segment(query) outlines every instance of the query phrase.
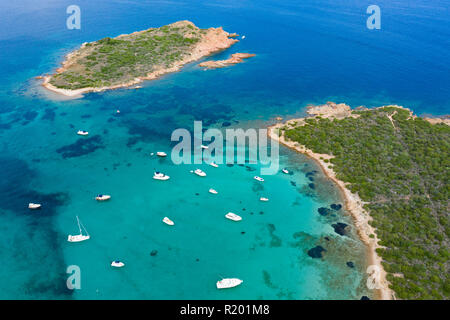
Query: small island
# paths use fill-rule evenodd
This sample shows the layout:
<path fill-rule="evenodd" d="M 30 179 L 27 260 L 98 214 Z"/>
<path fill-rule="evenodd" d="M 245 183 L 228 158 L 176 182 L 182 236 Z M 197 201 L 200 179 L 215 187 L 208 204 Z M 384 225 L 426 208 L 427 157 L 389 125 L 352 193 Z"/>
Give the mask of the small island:
<path fill-rule="evenodd" d="M 177 71 L 185 64 L 199 59 L 210 54 L 226 49 L 238 41 L 234 33 L 230 34 L 221 27 L 205 29 L 198 28 L 191 21 L 179 21 L 165 26 L 132 33 L 112 38 L 108 37 L 94 42 L 85 43 L 77 50 L 67 55 L 66 59 L 53 75 L 45 76 L 43 86 L 52 91 L 68 96 L 77 96 L 87 92 L 95 92 L 135 85 L 144 80 L 154 79 L 164 74 Z"/>
<path fill-rule="evenodd" d="M 309 117 L 289 120 L 269 127 L 270 137 L 299 152 L 303 153 L 316 160 L 328 177 L 336 183 L 342 192 L 347 210 L 353 217 L 360 237 L 369 249 L 369 265 L 380 266 L 381 286 L 377 296 L 382 299 L 450 299 L 449 263 L 450 223 L 448 212 L 449 204 L 449 178 L 450 130 L 448 116 L 442 119 L 417 117 L 408 109 L 393 105 L 370 109 L 359 107 L 353 110 L 348 105 L 329 102 L 325 105 L 308 107 Z"/>

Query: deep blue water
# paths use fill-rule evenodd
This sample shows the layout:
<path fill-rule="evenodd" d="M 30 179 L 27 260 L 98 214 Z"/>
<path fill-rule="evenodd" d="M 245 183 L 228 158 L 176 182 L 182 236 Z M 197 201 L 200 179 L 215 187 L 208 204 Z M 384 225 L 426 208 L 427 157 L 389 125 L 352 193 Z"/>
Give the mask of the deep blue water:
<path fill-rule="evenodd" d="M 178 166 L 148 156 L 156 150 L 170 151 L 170 134 L 175 128 L 192 126 L 193 120 L 200 120 L 212 127 L 220 127 L 226 121 L 237 127 L 263 127 L 275 116 L 302 116 L 308 103 L 345 102 L 353 107 L 398 104 L 412 109 L 418 114 L 448 114 L 450 109 L 450 1 L 377 1 L 382 13 L 381 30 L 367 30 L 366 25 L 368 1 L 244 1 L 77 1 L 82 15 L 81 30 L 66 30 L 66 8 L 73 0 L 0 2 L 0 141 L 2 170 L 0 188 L 0 257 L 7 262 L 0 274 L 5 289 L 0 294 L 0 298 L 251 298 L 275 299 L 338 298 L 351 299 L 373 294 L 364 287 L 365 269 L 364 249 L 356 236 L 339 237 L 330 225 L 337 221 L 352 223 L 342 212 L 325 219 L 316 212 L 318 208 L 341 200 L 335 187 L 318 173 L 313 191 L 305 174 L 317 168 L 303 157 L 281 148 L 281 163 L 294 171 L 294 176 L 269 176 L 263 188 L 250 179 L 255 173 L 246 167 L 202 167 L 208 174 L 208 180 L 201 181 L 188 173 L 195 166 Z M 158 26 L 185 19 L 203 28 L 221 26 L 227 31 L 245 35 L 246 39 L 214 57 L 223 58 L 234 52 L 251 52 L 257 55 L 244 63 L 225 69 L 203 71 L 193 63 L 179 72 L 145 84 L 139 91 L 126 89 L 86 95 L 83 99 L 66 100 L 43 90 L 34 76 L 52 72 L 69 52 L 84 42 Z M 73 246 L 65 241 L 68 233 L 76 232 L 75 215 L 79 215 L 93 237 L 87 242 Z M 82 289 L 74 292 L 65 289 L 65 267 L 78 264 L 82 271 Z M 215 290 L 214 284 L 221 275 L 244 277 L 246 285 L 227 292 Z M 169 184 L 156 184 L 150 177 L 155 166 L 173 176 Z M 319 243 L 327 249 L 326 259 L 312 260 L 305 252 Z M 245 217 L 239 226 L 224 221 L 223 214 L 234 210 Z M 92 201 L 92 197 L 100 192 L 113 194 L 112 202 L 103 204 Z M 110 270 L 109 261 L 119 257 L 128 264 L 123 270 Z M 177 228 L 168 230 L 160 221 L 165 214 L 177 221 Z M 25 209 L 29 201 L 43 202 L 43 210 L 31 213 Z M 91 132 L 89 140 L 79 140 L 75 133 L 81 127 Z M 214 200 L 206 191 L 210 186 L 220 190 L 221 201 Z M 254 199 L 269 193 L 271 202 L 263 204 Z M 355 261 L 356 269 L 350 269 L 344 263 L 349 260 Z M 118 107 L 122 112 L 119 117 L 113 113 Z M 155 257 L 148 254 L 153 250 L 159 251 Z"/>

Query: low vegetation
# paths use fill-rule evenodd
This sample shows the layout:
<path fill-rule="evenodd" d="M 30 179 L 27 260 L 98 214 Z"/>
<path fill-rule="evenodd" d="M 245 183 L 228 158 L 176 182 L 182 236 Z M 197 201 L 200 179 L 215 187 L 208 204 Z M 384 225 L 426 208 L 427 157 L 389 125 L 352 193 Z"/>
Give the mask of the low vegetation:
<path fill-rule="evenodd" d="M 148 74 L 158 69 L 171 67 L 188 55 L 193 47 L 200 39 L 205 30 L 200 29 L 188 22 L 179 22 L 174 24 L 121 36 L 114 38 L 106 38 L 86 44 L 73 54 L 74 63 L 69 65 L 66 70 L 52 76 L 50 83 L 58 88 L 75 90 L 81 88 L 110 86 L 131 81 L 138 77 L 144 77 Z"/>
<path fill-rule="evenodd" d="M 450 257 L 449 246 L 450 225 L 449 220 L 450 162 L 449 158 L 450 142 L 450 127 L 444 124 L 432 124 L 418 117 L 414 119 L 407 110 L 391 107 L 385 107 L 362 111 L 353 111 L 357 118 L 350 117 L 341 119 L 308 118 L 304 126 L 282 127 L 286 138 L 296 141 L 317 153 L 329 154 L 334 156 L 330 161 L 339 179 L 348 183 L 348 188 L 359 195 L 363 201 L 369 202 L 364 206 L 373 218 L 372 225 L 376 228 L 380 243 L 384 248 L 377 251 L 383 259 L 383 265 L 388 274 L 388 279 L 398 298 L 405 299 L 450 299 L 449 261 Z M 387 116 L 392 116 L 392 123 Z"/>

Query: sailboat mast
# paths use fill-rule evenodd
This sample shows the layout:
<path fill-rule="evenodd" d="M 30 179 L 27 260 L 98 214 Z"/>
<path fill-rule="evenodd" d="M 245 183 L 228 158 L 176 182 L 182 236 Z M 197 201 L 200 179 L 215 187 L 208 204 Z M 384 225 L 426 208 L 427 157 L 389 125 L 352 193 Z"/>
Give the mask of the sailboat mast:
<path fill-rule="evenodd" d="M 80 222 L 78 216 L 76 216 L 79 229 L 80 233 L 80 236 L 82 234 L 82 230 L 80 224 Z"/>

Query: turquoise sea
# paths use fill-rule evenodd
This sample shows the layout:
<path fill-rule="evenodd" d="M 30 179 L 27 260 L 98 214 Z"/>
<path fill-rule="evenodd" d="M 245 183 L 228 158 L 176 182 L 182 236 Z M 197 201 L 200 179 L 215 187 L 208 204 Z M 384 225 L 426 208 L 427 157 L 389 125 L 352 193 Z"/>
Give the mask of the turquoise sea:
<path fill-rule="evenodd" d="M 153 151 L 171 152 L 170 135 L 175 128 L 192 128 L 194 120 L 202 120 L 204 128 L 265 128 L 276 116 L 295 117 L 305 115 L 306 105 L 332 101 L 371 107 L 393 103 L 411 108 L 418 114 L 447 114 L 450 109 L 450 17 L 448 1 L 376 1 L 382 11 L 381 30 L 367 30 L 366 25 L 368 1 L 354 0 L 343 3 L 329 0 L 291 1 L 258 0 L 254 1 L 76 1 L 81 9 L 81 30 L 67 30 L 66 9 L 73 1 L 40 1 L 0 2 L 0 169 L 0 217 L 1 299 L 358 299 L 364 295 L 373 298 L 373 292 L 365 287 L 366 250 L 358 238 L 350 217 L 341 209 L 325 217 L 318 213 L 318 208 L 343 203 L 338 190 L 309 159 L 280 146 L 280 167 L 286 167 L 293 173 L 265 176 L 264 184 L 252 178 L 259 173 L 259 165 L 175 165 L 169 160 L 149 156 Z M 86 95 L 81 99 L 69 100 L 44 90 L 36 76 L 55 71 L 66 54 L 84 42 L 163 25 L 186 18 L 202 28 L 223 26 L 226 31 L 238 33 L 247 37 L 224 52 L 214 55 L 215 59 L 227 58 L 233 52 L 253 52 L 257 56 L 233 67 L 204 71 L 195 63 L 155 81 L 144 82 L 141 89 L 124 89 Z M 81 271 L 81 290 L 68 290 L 66 267 L 77 264 Z M 92 237 L 83 243 L 67 243 L 67 235 L 77 233 L 77 214 Z M 214 283 L 222 277 L 240 277 L 244 285 L 228 290 L 217 290 Z M 338 222 L 350 224 L 350 235 L 339 236 L 331 225 Z M 326 250 L 322 259 L 312 259 L 307 252 L 319 244 Z M 171 180 L 163 182 L 151 179 L 155 168 L 169 175 Z M 93 199 L 97 193 L 112 194 L 111 201 L 100 203 Z M 231 210 L 244 219 L 237 223 L 223 218 Z M 123 269 L 112 269 L 109 262 L 118 258 L 127 264 Z M 41 211 L 28 211 L 28 202 L 43 203 Z M 208 173 L 205 179 L 188 172 L 198 167 Z M 170 227 L 160 221 L 166 215 L 176 222 Z M 76 130 L 89 130 L 89 137 L 77 137 Z M 209 187 L 219 190 L 218 196 L 208 193 Z M 262 195 L 271 199 L 265 203 L 258 200 Z M 350 260 L 355 268 L 346 266 Z"/>

